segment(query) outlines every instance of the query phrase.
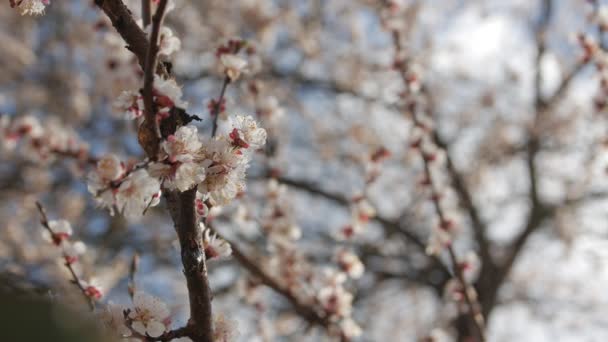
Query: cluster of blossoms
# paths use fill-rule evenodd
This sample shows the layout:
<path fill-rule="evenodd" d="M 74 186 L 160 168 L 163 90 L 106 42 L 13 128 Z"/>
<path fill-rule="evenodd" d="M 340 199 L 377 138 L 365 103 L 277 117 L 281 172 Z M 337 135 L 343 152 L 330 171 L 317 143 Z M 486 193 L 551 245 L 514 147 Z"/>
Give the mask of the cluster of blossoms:
<path fill-rule="evenodd" d="M 141 216 L 146 208 L 158 204 L 161 188 L 182 191 L 197 187 L 200 194 L 197 203 L 199 214 L 207 215 L 206 200 L 214 206 L 227 204 L 245 188 L 245 173 L 251 157 L 251 152 L 264 144 L 266 137 L 265 131 L 259 127 L 251 117 L 237 116 L 231 123 L 229 134 L 220 134 L 214 138 L 202 139 L 197 133 L 197 128 L 192 125 L 183 126 L 161 143 L 161 156 L 157 162 L 147 162 L 127 168 L 113 155 L 105 156 L 99 161 L 96 170 L 89 175 L 89 190 L 97 199 L 101 206 L 116 209 L 129 217 Z"/>
<path fill-rule="evenodd" d="M 296 243 L 301 236 L 301 232 L 292 214 L 289 196 L 285 185 L 280 185 L 275 178 L 268 181 L 266 202 L 260 221 L 263 231 L 267 234 L 268 250 L 272 252 L 267 267 L 273 278 L 280 279 L 280 283 L 303 303 L 319 309 L 323 316 L 331 322 L 333 327 L 331 332 L 349 339 L 361 335 L 361 328 L 351 319 L 353 295 L 344 287 L 346 281 L 349 277 L 353 279 L 359 278 L 363 274 L 364 266 L 356 255 L 346 249 L 340 249 L 335 252 L 334 259 L 339 269 L 329 268 L 318 270 L 301 252 Z M 260 305 L 259 291 L 256 290 L 259 284 L 248 281 L 242 292 L 247 301 Z"/>
<path fill-rule="evenodd" d="M 350 240 L 359 235 L 364 230 L 370 219 L 376 215 L 376 210 L 366 198 L 362 195 L 356 195 L 351 200 L 350 210 L 351 212 L 351 221 L 347 224 L 341 227 L 335 235 L 336 239 L 341 240 Z"/>
<path fill-rule="evenodd" d="M 160 299 L 144 292 L 136 292 L 133 297 L 133 307 L 127 308 L 120 305 L 109 303 L 102 314 L 104 323 L 110 328 L 113 333 L 117 333 L 122 337 L 130 337 L 136 334 L 157 338 L 164 334 L 169 329 L 171 322 L 170 311 L 167 305 Z"/>
<path fill-rule="evenodd" d="M 22 15 L 39 15 L 43 14 L 46 6 L 50 5 L 50 0 L 9 0 L 11 7 L 18 9 Z"/>
<path fill-rule="evenodd" d="M 170 111 L 173 107 L 186 108 L 188 104 L 181 99 L 182 95 L 182 90 L 173 79 L 164 79 L 156 75 L 154 79 L 153 94 L 153 99 L 157 109 L 157 120 L 160 121 L 168 117 Z M 141 117 L 144 112 L 144 106 L 142 94 L 136 90 L 127 90 L 122 92 L 114 103 L 114 107 L 124 113 L 126 119 L 133 119 Z"/>
<path fill-rule="evenodd" d="M 156 178 L 151 177 L 145 167 L 148 163 L 133 165 L 127 168 L 115 155 L 107 155 L 98 160 L 96 169 L 89 174 L 88 185 L 89 192 L 93 194 L 98 204 L 102 207 L 107 207 L 112 215 L 117 211 L 130 218 L 141 216 L 148 207 L 153 207 L 159 203 L 161 194 L 160 183 Z"/>
<path fill-rule="evenodd" d="M 73 232 L 71 225 L 67 220 L 52 220 L 47 222 L 42 221 L 46 229 L 42 233 L 43 239 L 51 243 L 60 250 L 65 266 L 71 271 L 75 281 L 81 289 L 84 295 L 92 300 L 99 300 L 103 295 L 102 289 L 94 280 L 88 281 L 83 280 L 80 274 L 82 267 L 77 267 L 80 256 L 84 254 L 86 250 L 86 245 L 81 241 L 75 241 L 71 240 Z"/>
<path fill-rule="evenodd" d="M 425 116 L 415 114 L 414 126 L 410 138 L 410 148 L 418 152 L 424 164 L 424 170 L 423 175 L 419 182 L 420 187 L 423 197 L 430 199 L 435 207 L 440 209 L 441 215 L 436 215 L 436 221 L 433 226 L 427 246 L 427 253 L 431 255 L 439 255 L 446 247 L 450 246 L 458 230 L 458 216 L 455 209 L 456 204 L 451 195 L 449 184 L 449 180 L 445 172 L 446 161 L 445 154 L 433 141 L 433 132 L 434 126 L 432 120 Z"/>
<path fill-rule="evenodd" d="M 583 50 L 583 54 L 581 58 L 581 63 L 593 63 L 598 73 L 600 86 L 598 92 L 594 97 L 594 103 L 596 111 L 603 111 L 608 105 L 608 76 L 608 53 L 604 45 L 600 43 L 590 35 L 585 33 L 580 33 L 577 38 L 579 44 Z M 593 18 L 597 24 L 601 36 L 608 31 L 608 6 L 596 4 L 593 14 Z"/>
<path fill-rule="evenodd" d="M 301 237 L 301 230 L 292 215 L 292 211 L 291 203 L 288 199 L 287 189 L 285 185 L 280 184 L 275 178 L 268 181 L 267 190 L 267 201 L 262 213 L 260 223 L 263 230 L 266 235 L 269 242 L 273 244 L 285 244 L 296 241 Z"/>
<path fill-rule="evenodd" d="M 332 322 L 336 322 L 339 329 L 335 332 L 348 340 L 361 335 L 362 331 L 356 322 L 351 317 L 353 295 L 345 289 L 344 284 L 347 278 L 347 274 L 327 267 L 321 274 L 314 287 L 317 289 L 315 300 L 323 310 L 325 314 Z M 349 273 L 359 277 L 363 271 L 363 266 L 355 255 L 350 258 L 356 258 L 356 263 L 360 265 L 360 272 L 353 272 Z M 352 264 L 353 260 L 347 260 Z"/>
<path fill-rule="evenodd" d="M 99 169 L 91 175 L 90 190 L 100 201 L 102 205 L 110 208 L 115 207 L 131 216 L 141 215 L 145 209 L 157 202 L 151 197 L 158 196 L 161 187 L 168 190 L 185 191 L 194 187 L 198 188 L 197 203 L 197 211 L 202 217 L 208 214 L 207 202 L 215 207 L 227 204 L 245 188 L 245 173 L 251 158 L 251 152 L 261 148 L 266 142 L 266 131 L 259 127 L 251 116 L 235 116 L 228 119 L 228 130 L 214 137 L 204 138 L 200 137 L 196 127 L 192 125 L 180 126 L 175 133 L 168 136 L 160 143 L 160 152 L 155 162 L 146 164 L 146 169 L 139 169 L 134 172 L 121 172 L 119 163 L 111 163 L 115 169 L 109 177 L 102 176 L 103 171 Z M 153 97 L 157 110 L 156 118 L 160 122 L 170 116 L 170 111 L 175 107 L 184 109 L 188 104 L 181 100 L 182 92 L 174 80 L 154 76 Z M 138 91 L 124 91 L 115 103 L 115 107 L 119 108 L 129 118 L 140 118 L 143 114 L 143 98 Z M 125 205 L 119 198 L 129 197 L 130 209 L 124 211 Z M 125 180 L 134 179 L 122 188 Z"/>
<path fill-rule="evenodd" d="M 472 283 L 477 278 L 481 264 L 478 256 L 474 252 L 470 251 L 460 260 L 457 266 L 461 269 L 468 284 Z M 465 300 L 463 285 L 458 279 L 450 279 L 444 289 L 444 295 L 447 300 L 455 303 L 460 306 L 460 310 L 462 311 L 466 310 L 467 304 Z M 468 295 L 475 300 L 477 299 L 477 294 L 474 288 L 470 286 L 467 286 Z"/>
<path fill-rule="evenodd" d="M 138 290 L 133 296 L 133 305 L 130 307 L 109 303 L 101 313 L 101 319 L 107 329 L 123 338 L 131 340 L 138 341 L 143 338 L 160 338 L 169 331 L 172 323 L 171 312 L 167 304 L 159 298 Z M 214 316 L 214 341 L 223 342 L 229 342 L 234 341 L 238 334 L 235 321 L 226 318 L 224 315 L 219 314 Z M 184 337 L 179 339 L 173 339 L 173 341 L 192 341 L 188 338 Z"/>
<path fill-rule="evenodd" d="M 42 123 L 35 117 L 30 115 L 20 116 L 11 119 L 11 118 L 3 114 L 0 118 L 0 146 L 4 152 L 11 152 L 18 148 L 20 154 L 28 160 L 37 163 L 47 163 L 51 162 L 58 156 L 62 156 L 85 160 L 88 158 L 88 145 L 82 141 L 74 130 L 63 125 L 57 120 L 52 118 Z"/>

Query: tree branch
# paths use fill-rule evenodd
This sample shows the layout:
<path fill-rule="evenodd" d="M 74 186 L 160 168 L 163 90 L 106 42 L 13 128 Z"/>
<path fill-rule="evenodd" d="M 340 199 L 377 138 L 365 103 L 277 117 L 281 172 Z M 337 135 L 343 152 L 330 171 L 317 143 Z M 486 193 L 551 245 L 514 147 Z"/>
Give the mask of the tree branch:
<path fill-rule="evenodd" d="M 82 294 L 88 304 L 91 311 L 95 310 L 95 303 L 93 299 L 87 294 L 87 291 L 82 284 L 73 267 L 71 262 L 68 261 L 67 254 L 66 256 L 64 252 L 63 256 L 64 260 L 64 264 L 68 270 L 72 278 L 71 282 L 75 284 L 78 288 Z M 39 211 L 41 218 L 40 222 L 45 229 L 50 233 L 51 238 L 55 238 L 56 234 L 49 225 L 49 221 L 45 210 L 40 202 L 36 202 L 36 205 Z"/>
<path fill-rule="evenodd" d="M 194 204 L 196 193 L 196 188 L 181 193 L 174 191 L 166 192 L 165 196 L 171 217 L 180 242 L 182 263 L 184 267 L 183 271 L 186 278 L 189 296 L 190 308 L 190 318 L 188 324 L 190 331 L 189 336 L 196 342 L 213 342 L 212 305 L 211 307 L 212 296 L 208 281 L 207 268 L 205 259 L 202 235 L 201 231 L 198 227 Z"/>
<path fill-rule="evenodd" d="M 224 240 L 230 244 L 232 251 L 232 255 L 239 264 L 257 278 L 265 285 L 269 287 L 289 301 L 292 306 L 297 313 L 308 322 L 312 324 L 318 325 L 326 329 L 330 327 L 331 323 L 328 317 L 320 314 L 312 307 L 304 303 L 290 290 L 282 286 L 279 282 L 269 275 L 259 266 L 242 252 L 238 246 L 234 242 L 227 239 L 218 233 L 214 228 L 210 221 L 207 227 Z"/>
<path fill-rule="evenodd" d="M 157 56 L 159 48 L 158 44 L 160 29 L 161 28 L 167 3 L 167 0 L 160 0 L 156 11 L 152 19 L 152 30 L 145 59 L 144 78 L 144 84 L 142 94 L 144 105 L 144 110 L 145 120 L 139 128 L 138 136 L 140 143 L 148 155 L 149 158 L 153 160 L 157 157 L 161 136 L 159 126 L 156 117 L 157 108 L 154 99 L 153 89 L 155 72 L 157 68 Z"/>

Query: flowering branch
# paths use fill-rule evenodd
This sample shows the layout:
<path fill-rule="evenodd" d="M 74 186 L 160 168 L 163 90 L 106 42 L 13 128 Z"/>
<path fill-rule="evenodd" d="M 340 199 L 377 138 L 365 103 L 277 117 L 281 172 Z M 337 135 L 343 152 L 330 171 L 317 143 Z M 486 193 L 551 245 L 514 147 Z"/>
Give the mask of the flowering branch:
<path fill-rule="evenodd" d="M 224 101 L 224 97 L 226 89 L 231 80 L 230 81 L 230 77 L 226 76 L 225 76 L 221 89 L 220 94 L 217 101 L 213 100 L 212 100 L 214 104 L 211 114 L 213 118 L 212 134 L 211 132 L 212 137 L 214 137 L 217 131 L 218 125 L 218 119 L 222 105 Z"/>
<path fill-rule="evenodd" d="M 207 223 L 209 229 L 215 234 L 231 245 L 232 254 L 239 264 L 256 277 L 264 284 L 287 299 L 294 308 L 297 313 L 309 323 L 318 325 L 327 329 L 330 325 L 330 321 L 327 316 L 320 315 L 315 309 L 301 302 L 299 298 L 290 290 L 283 286 L 248 257 L 240 249 L 235 243 L 227 239 L 218 233 L 213 227 L 211 222 Z"/>
<path fill-rule="evenodd" d="M 92 297 L 90 290 L 84 287 L 83 283 L 76 273 L 73 267 L 73 262 L 69 262 L 72 257 L 63 251 L 64 264 L 68 270 L 72 278 L 71 282 L 75 284 L 79 289 L 82 294 L 85 298 L 88 304 L 91 311 L 95 310 L 95 302 Z M 64 238 L 60 234 L 55 232 L 51 227 L 45 210 L 40 202 L 36 202 L 36 205 L 39 211 L 41 218 L 41 223 L 44 228 L 49 232 L 50 236 L 53 241 L 60 241 Z"/>
<path fill-rule="evenodd" d="M 438 187 L 431 171 L 431 163 L 436 162 L 438 154 L 437 146 L 434 147 L 422 136 L 417 138 L 410 144 L 418 153 L 423 162 L 424 176 L 422 183 L 430 189 L 430 197 L 439 225 L 437 234 L 439 243 L 447 249 L 454 275 L 460 286 L 462 295 L 468 308 L 468 315 L 473 333 L 478 341 L 485 341 L 484 320 L 479 303 L 477 301 L 475 289 L 469 285 L 465 278 L 463 264 L 458 258 L 453 248 L 450 233 L 454 228 L 454 222 L 448 218 L 440 204 L 441 199 L 443 195 Z M 404 112 L 410 116 L 414 126 L 422 132 L 427 132 L 432 138 L 435 134 L 431 124 L 425 122 L 418 115 L 420 104 L 417 98 L 420 91 L 420 85 L 418 75 L 410 69 L 408 61 L 405 56 L 401 41 L 401 32 L 396 28 L 391 28 L 391 35 L 395 52 L 394 66 L 402 80 L 404 87 L 401 95 L 404 101 Z"/>

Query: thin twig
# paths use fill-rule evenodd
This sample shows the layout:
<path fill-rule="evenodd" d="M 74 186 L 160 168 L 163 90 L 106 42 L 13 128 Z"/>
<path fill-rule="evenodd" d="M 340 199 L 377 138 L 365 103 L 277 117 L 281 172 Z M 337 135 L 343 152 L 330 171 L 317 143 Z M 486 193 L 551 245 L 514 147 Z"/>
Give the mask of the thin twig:
<path fill-rule="evenodd" d="M 212 135 L 213 138 L 216 134 L 218 126 L 218 119 L 224 98 L 225 92 L 227 87 L 230 82 L 230 78 L 227 76 L 225 76 L 221 89 L 220 94 L 211 114 L 213 118 Z"/>
<path fill-rule="evenodd" d="M 64 259 L 64 264 L 70 273 L 72 278 L 71 282 L 73 282 L 79 289 L 82 294 L 85 298 L 92 312 L 95 310 L 95 303 L 93 299 L 87 294 L 87 290 L 85 289 L 71 264 L 68 260 L 68 256 L 64 252 L 62 255 Z M 42 226 L 49 232 L 52 238 L 56 236 L 56 233 L 52 229 L 49 224 L 48 218 L 45 210 L 40 202 L 36 202 L 36 205 L 40 213 Z"/>

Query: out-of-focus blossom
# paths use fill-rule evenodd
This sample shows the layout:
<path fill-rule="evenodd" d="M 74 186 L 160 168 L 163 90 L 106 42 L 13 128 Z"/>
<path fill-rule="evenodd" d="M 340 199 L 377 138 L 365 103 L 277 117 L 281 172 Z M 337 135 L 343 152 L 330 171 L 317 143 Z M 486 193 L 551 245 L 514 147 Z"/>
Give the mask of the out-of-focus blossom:
<path fill-rule="evenodd" d="M 199 222 L 199 227 L 203 232 L 203 244 L 204 248 L 205 256 L 207 260 L 226 257 L 230 256 L 232 252 L 230 244 L 225 241 L 217 236 L 216 234 L 212 234 L 210 230 L 205 228 L 204 224 Z"/>
<path fill-rule="evenodd" d="M 343 272 L 344 272 L 352 278 L 356 279 L 361 277 L 364 271 L 364 266 L 363 264 L 356 254 L 344 249 L 336 251 L 335 260 L 336 262 Z"/>
<path fill-rule="evenodd" d="M 100 313 L 101 317 L 100 317 L 106 327 L 110 333 L 115 334 L 121 337 L 128 337 L 132 335 L 131 329 L 128 328 L 125 322 L 124 315 L 125 307 L 109 302 L 105 309 Z"/>
<path fill-rule="evenodd" d="M 239 334 L 237 327 L 237 322 L 234 320 L 226 318 L 223 314 L 219 314 L 214 317 L 213 340 L 216 342 L 231 342 L 235 341 Z"/>
<path fill-rule="evenodd" d="M 116 156 L 112 154 L 108 154 L 101 158 L 97 163 L 97 173 L 102 179 L 110 181 L 114 181 L 123 176 L 124 172 L 124 164 Z"/>
<path fill-rule="evenodd" d="M 245 72 L 248 64 L 246 60 L 238 56 L 231 54 L 222 54 L 220 57 L 220 61 L 224 69 L 225 75 L 232 81 L 236 81 L 240 77 L 241 73 Z"/>
<path fill-rule="evenodd" d="M 80 280 L 79 279 L 80 284 L 84 290 L 84 294 L 90 298 L 96 300 L 100 300 L 103 295 L 103 290 L 101 286 L 97 283 L 96 279 L 91 279 L 90 281 Z"/>

